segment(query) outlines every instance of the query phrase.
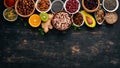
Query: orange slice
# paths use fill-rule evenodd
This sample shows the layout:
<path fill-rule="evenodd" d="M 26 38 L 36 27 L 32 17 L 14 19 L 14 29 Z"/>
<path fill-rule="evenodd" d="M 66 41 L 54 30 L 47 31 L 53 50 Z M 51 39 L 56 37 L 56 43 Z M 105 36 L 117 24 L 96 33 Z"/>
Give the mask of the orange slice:
<path fill-rule="evenodd" d="M 29 22 L 30 26 L 34 27 L 38 27 L 41 23 L 41 20 L 39 15 L 35 14 L 34 13 L 31 17 L 30 15 Z"/>

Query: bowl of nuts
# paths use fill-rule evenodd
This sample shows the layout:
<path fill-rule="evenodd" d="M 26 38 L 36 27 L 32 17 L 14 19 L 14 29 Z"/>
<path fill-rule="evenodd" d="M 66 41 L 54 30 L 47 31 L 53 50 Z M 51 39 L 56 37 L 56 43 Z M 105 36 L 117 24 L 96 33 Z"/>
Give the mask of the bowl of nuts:
<path fill-rule="evenodd" d="M 33 4 L 35 4 L 34 0 L 17 0 L 15 4 L 15 10 L 18 15 L 22 17 L 28 17 L 32 15 L 34 13 L 35 9 L 35 5 Z"/>
<path fill-rule="evenodd" d="M 97 10 L 94 14 L 96 20 L 98 24 L 98 25 L 102 25 L 103 24 L 105 19 L 104 20 L 105 15 L 105 11 L 102 9 L 98 9 L 100 10 Z"/>
<path fill-rule="evenodd" d="M 35 4 L 35 7 L 38 12 L 48 12 L 51 8 L 51 0 L 37 0 Z"/>
<path fill-rule="evenodd" d="M 58 12 L 54 15 L 54 16 L 52 20 L 52 23 L 53 27 L 57 28 L 56 29 L 61 31 L 66 30 L 69 28 L 70 28 L 71 24 L 72 24 L 71 17 L 69 14 L 69 13 L 62 11 Z"/>

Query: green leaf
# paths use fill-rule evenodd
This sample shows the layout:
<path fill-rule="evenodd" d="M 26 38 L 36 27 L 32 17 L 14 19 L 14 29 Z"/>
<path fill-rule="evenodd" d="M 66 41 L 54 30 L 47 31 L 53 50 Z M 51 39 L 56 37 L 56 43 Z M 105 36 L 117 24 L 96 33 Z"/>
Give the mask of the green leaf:
<path fill-rule="evenodd" d="M 42 28 L 38 28 L 39 32 L 40 30 L 41 35 L 45 35 L 44 29 Z"/>
<path fill-rule="evenodd" d="M 41 35 L 45 35 L 44 31 L 41 31 Z"/>
<path fill-rule="evenodd" d="M 80 27 L 76 27 L 76 26 L 72 24 L 73 30 L 81 30 L 81 28 Z"/>
<path fill-rule="evenodd" d="M 78 30 L 81 30 L 81 28 L 78 28 Z"/>
<path fill-rule="evenodd" d="M 24 22 L 24 26 L 27 26 L 26 22 L 25 24 Z"/>
<path fill-rule="evenodd" d="M 74 27 L 74 30 L 77 30 L 77 27 Z"/>
<path fill-rule="evenodd" d="M 39 28 L 37 29 L 40 31 L 43 29 Z"/>

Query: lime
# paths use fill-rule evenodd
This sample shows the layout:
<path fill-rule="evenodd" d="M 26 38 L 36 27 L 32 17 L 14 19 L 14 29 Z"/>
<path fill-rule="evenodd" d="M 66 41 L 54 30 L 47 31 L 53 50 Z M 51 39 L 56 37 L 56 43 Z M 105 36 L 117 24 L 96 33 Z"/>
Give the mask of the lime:
<path fill-rule="evenodd" d="M 44 22 L 46 22 L 47 21 L 49 17 L 47 13 L 45 12 L 41 12 L 40 15 L 41 20 Z"/>

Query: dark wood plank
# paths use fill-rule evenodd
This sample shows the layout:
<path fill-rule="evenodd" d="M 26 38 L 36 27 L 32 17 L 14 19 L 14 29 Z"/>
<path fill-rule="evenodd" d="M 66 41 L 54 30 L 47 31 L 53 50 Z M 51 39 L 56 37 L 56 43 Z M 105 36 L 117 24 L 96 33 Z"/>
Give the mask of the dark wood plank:
<path fill-rule="evenodd" d="M 53 68 L 53 67 L 58 68 L 71 68 L 75 67 L 88 68 L 102 68 L 100 67 L 107 68 L 118 68 L 118 67 L 120 63 L 120 18 L 115 25 L 107 25 L 105 22 L 105 24 L 101 26 L 97 25 L 94 29 L 87 28 L 85 25 L 78 31 L 74 31 L 73 28 L 70 28 L 70 29 L 66 31 L 62 31 L 62 32 L 55 29 L 52 30 L 43 36 L 40 33 L 37 29 L 31 28 L 28 24 L 27 19 L 21 18 L 19 17 L 17 21 L 13 22 L 9 22 L 5 20 L 4 19 L 2 15 L 1 14 L 0 27 L 0 68 L 5 67 L 14 67 L 14 68 L 18 67 L 19 63 L 21 66 L 19 67 L 26 67 L 26 68 L 30 67 Z M 3 2 L 0 3 L 2 3 L 0 9 L 1 9 L 0 13 L 2 14 L 2 13 L 5 8 L 3 5 Z M 118 9 L 117 12 L 120 17 L 120 9 Z M 26 22 L 27 26 L 23 26 Z"/>

